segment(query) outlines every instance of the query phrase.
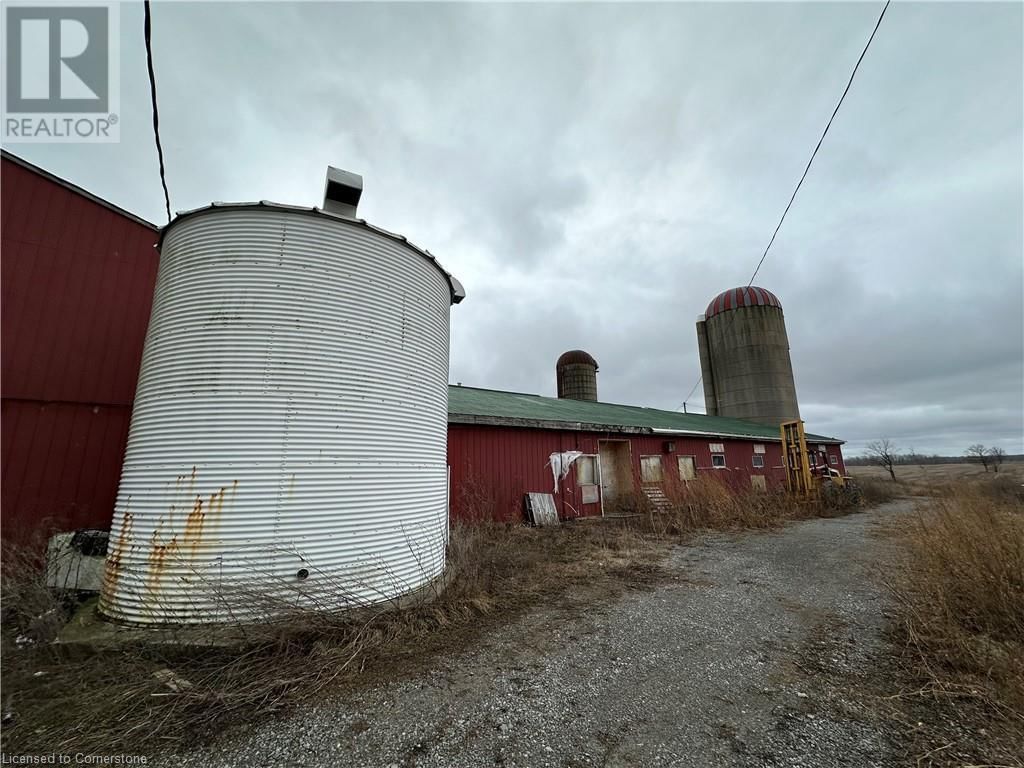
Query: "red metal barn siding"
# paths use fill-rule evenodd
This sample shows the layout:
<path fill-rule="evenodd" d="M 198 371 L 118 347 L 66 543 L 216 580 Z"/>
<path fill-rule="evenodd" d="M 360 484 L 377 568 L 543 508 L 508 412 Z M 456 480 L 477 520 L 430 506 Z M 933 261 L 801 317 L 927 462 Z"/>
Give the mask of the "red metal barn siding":
<path fill-rule="evenodd" d="M 782 465 L 782 452 L 780 443 L 756 443 L 756 441 L 710 437 L 640 436 L 618 435 L 619 439 L 630 439 L 635 483 L 639 488 L 640 478 L 640 455 L 661 455 L 664 477 L 671 482 L 679 482 L 678 456 L 694 456 L 698 477 L 709 476 L 721 481 L 738 490 L 751 489 L 751 475 L 762 475 L 766 477 L 766 486 L 770 488 L 785 484 L 785 471 Z M 723 469 L 713 467 L 710 446 L 716 443 L 723 444 L 727 467 Z M 765 459 L 763 468 L 753 468 L 754 444 L 765 445 Z M 674 443 L 672 453 L 665 452 L 668 442 Z"/>
<path fill-rule="evenodd" d="M 845 465 L 845 461 L 842 453 L 842 449 L 840 445 L 836 445 L 834 446 L 829 446 L 830 453 L 834 453 L 838 459 L 837 469 L 844 475 L 848 473 Z"/>
<path fill-rule="evenodd" d="M 764 475 L 769 489 L 785 485 L 781 446 L 777 443 L 765 443 L 765 467 L 753 468 L 754 441 L 730 439 L 639 435 L 450 424 L 448 436 L 448 460 L 451 471 L 450 506 L 452 519 L 467 521 L 485 519 L 520 521 L 524 518 L 523 497 L 526 492 L 553 493 L 553 477 L 547 463 L 551 453 L 570 450 L 597 455 L 601 440 L 627 440 L 630 446 L 634 488 L 640 489 L 640 456 L 655 455 L 661 456 L 664 478 L 667 483 L 679 483 L 678 455 L 694 455 L 698 476 L 710 476 L 738 490 L 751 489 L 751 474 Z M 600 504 L 580 504 L 575 467 L 554 495 L 562 519 L 602 514 Z M 724 443 L 727 469 L 712 468 L 711 443 Z M 667 442 L 675 443 L 672 453 L 665 452 Z"/>
<path fill-rule="evenodd" d="M 157 270 L 156 230 L 4 157 L 0 201 L 2 269 L 0 273 L 0 321 L 2 352 L 2 515 L 4 540 L 22 539 L 47 529 L 110 525 Z"/>
<path fill-rule="evenodd" d="M 448 461 L 451 471 L 450 506 L 453 520 L 475 520 L 490 519 L 506 521 L 523 519 L 523 495 L 529 492 L 553 493 L 554 485 L 551 469 L 547 464 L 551 453 L 573 450 L 586 450 L 577 446 L 578 433 L 536 429 L 450 424 L 448 434 Z M 565 502 L 577 508 L 572 480 L 568 477 L 557 497 L 562 517 L 573 516 Z"/>

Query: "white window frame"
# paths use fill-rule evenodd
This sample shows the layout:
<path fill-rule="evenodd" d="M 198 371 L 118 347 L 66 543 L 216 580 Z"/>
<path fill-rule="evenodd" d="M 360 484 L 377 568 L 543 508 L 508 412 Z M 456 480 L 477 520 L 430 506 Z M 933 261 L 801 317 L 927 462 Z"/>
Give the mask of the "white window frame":
<path fill-rule="evenodd" d="M 754 454 L 765 454 L 766 450 L 765 445 L 761 444 L 755 444 L 753 447 Z"/>
<path fill-rule="evenodd" d="M 838 465 L 839 463 L 838 456 L 834 454 L 830 454 L 829 457 L 829 461 L 831 465 Z"/>
<path fill-rule="evenodd" d="M 725 454 L 724 453 L 712 453 L 711 456 L 712 468 L 717 469 L 727 469 L 727 463 Z M 716 464 L 715 461 L 716 457 L 721 459 L 721 464 Z"/>
<path fill-rule="evenodd" d="M 725 448 L 723 443 L 708 443 L 710 453 L 715 454 L 725 454 Z"/>
<path fill-rule="evenodd" d="M 765 465 L 764 460 L 764 455 L 755 453 L 752 457 L 752 466 L 756 468 L 764 468 Z"/>

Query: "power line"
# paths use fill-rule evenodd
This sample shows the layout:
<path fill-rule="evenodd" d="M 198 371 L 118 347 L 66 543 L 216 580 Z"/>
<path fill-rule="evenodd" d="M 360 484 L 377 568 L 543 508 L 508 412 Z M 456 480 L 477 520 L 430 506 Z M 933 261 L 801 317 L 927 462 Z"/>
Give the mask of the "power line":
<path fill-rule="evenodd" d="M 150 0 L 144 0 L 144 33 L 149 81 L 150 85 L 154 136 L 158 155 L 160 180 L 162 185 L 168 222 L 171 220 L 171 211 L 168 188 L 166 181 L 164 158 L 159 129 L 159 118 L 157 100 L 157 94 L 153 62 L 151 38 L 151 15 Z"/>
<path fill-rule="evenodd" d="M 751 286 L 766 258 L 771 247 L 790 209 L 833 122 L 851 87 L 856 74 L 879 28 L 883 18 L 892 0 L 887 0 L 867 41 L 850 75 L 847 83 L 801 175 L 773 233 L 746 287 Z M 684 406 L 692 396 L 703 379 L 702 373 L 684 400 L 677 409 Z"/>

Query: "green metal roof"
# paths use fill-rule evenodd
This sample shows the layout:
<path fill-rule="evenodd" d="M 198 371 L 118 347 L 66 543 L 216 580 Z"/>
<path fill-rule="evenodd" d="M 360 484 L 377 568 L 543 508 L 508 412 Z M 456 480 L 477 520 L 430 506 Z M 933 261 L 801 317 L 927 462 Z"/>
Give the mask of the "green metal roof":
<path fill-rule="evenodd" d="M 655 431 L 679 434 L 693 434 L 773 440 L 780 440 L 778 428 L 731 418 L 682 413 L 644 407 L 546 397 L 536 395 L 449 385 L 449 421 L 455 423 L 478 423 L 528 427 L 651 433 Z M 843 442 L 835 438 L 807 434 L 808 441 L 816 442 Z"/>

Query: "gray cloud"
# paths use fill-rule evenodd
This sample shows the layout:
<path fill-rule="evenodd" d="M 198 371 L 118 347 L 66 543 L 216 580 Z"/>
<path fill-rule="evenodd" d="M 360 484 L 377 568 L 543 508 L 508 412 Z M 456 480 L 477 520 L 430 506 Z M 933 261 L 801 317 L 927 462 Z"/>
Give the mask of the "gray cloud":
<path fill-rule="evenodd" d="M 553 394 L 553 362 L 564 349 L 583 346 L 599 359 L 601 399 L 669 408 L 677 407 L 699 376 L 693 321 L 715 294 L 748 279 L 877 15 L 874 4 L 523 5 L 173 4 L 154 7 L 154 42 L 172 203 L 181 210 L 215 200 L 269 199 L 316 205 L 325 164 L 343 165 L 365 175 L 362 216 L 431 249 L 467 286 L 468 300 L 452 310 L 452 380 L 467 384 Z M 785 307 L 802 409 L 811 429 L 847 438 L 853 451 L 883 435 L 922 451 L 955 452 L 978 440 L 1024 452 L 1024 288 L 1021 5 L 1017 4 L 893 4 L 757 282 L 777 292 Z M 121 205 L 162 222 L 141 41 L 141 9 L 123 5 L 122 143 L 110 146 L 17 146 L 13 150 Z"/>

